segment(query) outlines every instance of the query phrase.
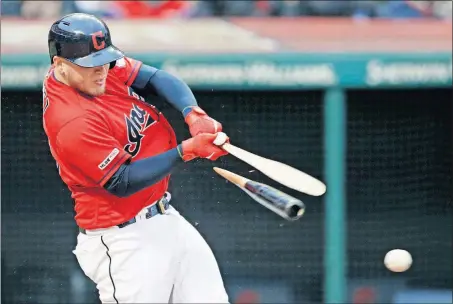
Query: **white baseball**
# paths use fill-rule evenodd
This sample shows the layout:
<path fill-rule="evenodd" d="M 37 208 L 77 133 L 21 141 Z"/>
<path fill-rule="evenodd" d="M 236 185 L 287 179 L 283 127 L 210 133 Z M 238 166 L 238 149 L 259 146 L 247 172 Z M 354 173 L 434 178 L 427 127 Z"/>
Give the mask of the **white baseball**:
<path fill-rule="evenodd" d="M 403 272 L 407 270 L 411 267 L 413 261 L 412 258 L 411 254 L 407 251 L 402 249 L 395 249 L 390 251 L 385 255 L 384 262 L 385 265 L 390 271 L 395 272 Z"/>
<path fill-rule="evenodd" d="M 221 132 L 219 132 L 213 143 L 214 143 L 214 144 L 219 146 L 224 144 L 225 143 L 227 139 L 227 135 L 225 133 Z"/>

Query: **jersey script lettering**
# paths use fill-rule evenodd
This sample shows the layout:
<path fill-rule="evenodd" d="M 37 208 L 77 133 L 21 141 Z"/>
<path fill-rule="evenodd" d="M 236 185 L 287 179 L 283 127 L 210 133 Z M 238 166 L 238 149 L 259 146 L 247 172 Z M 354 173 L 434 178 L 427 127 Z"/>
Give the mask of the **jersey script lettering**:
<path fill-rule="evenodd" d="M 140 152 L 141 142 L 144 136 L 143 131 L 152 124 L 154 120 L 146 111 L 134 103 L 133 106 L 128 117 L 125 113 L 126 126 L 127 130 L 127 134 L 129 143 L 124 147 L 125 151 L 132 155 L 132 157 L 136 156 Z M 142 101 L 146 101 L 143 97 L 134 92 L 132 88 L 128 87 L 128 94 L 136 99 Z"/>

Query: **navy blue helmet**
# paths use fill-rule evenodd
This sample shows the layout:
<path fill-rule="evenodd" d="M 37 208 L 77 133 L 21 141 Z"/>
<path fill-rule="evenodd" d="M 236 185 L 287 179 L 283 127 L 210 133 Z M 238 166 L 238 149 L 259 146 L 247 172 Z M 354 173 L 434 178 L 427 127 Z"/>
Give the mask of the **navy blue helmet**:
<path fill-rule="evenodd" d="M 114 67 L 115 61 L 124 57 L 124 53 L 117 48 L 112 44 L 110 32 L 108 26 L 100 19 L 92 15 L 80 13 L 75 13 L 63 17 L 52 24 L 48 36 L 48 40 L 49 52 L 51 63 L 53 63 L 53 57 L 56 56 L 62 57 L 75 64 L 82 67 L 95 67 L 110 63 L 110 67 Z"/>

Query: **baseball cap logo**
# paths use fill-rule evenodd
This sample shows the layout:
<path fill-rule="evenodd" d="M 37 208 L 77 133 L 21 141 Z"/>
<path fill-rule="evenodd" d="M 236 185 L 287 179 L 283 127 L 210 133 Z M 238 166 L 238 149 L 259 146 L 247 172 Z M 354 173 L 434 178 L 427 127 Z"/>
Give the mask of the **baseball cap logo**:
<path fill-rule="evenodd" d="M 97 31 L 99 32 L 96 32 L 91 35 L 94 48 L 97 50 L 100 50 L 104 48 L 105 46 L 105 44 L 104 35 L 102 31 Z M 99 38 L 103 39 L 101 41 L 103 42 L 99 43 L 98 41 L 98 37 Z"/>

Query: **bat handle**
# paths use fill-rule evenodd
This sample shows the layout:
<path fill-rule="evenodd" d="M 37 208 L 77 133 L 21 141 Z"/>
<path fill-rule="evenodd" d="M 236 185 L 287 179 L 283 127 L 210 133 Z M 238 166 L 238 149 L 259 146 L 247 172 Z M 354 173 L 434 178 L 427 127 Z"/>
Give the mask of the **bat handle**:
<path fill-rule="evenodd" d="M 226 142 L 228 138 L 228 136 L 223 132 L 219 132 L 216 137 L 214 141 L 212 142 L 216 145 L 222 148 L 225 146 L 228 148 L 228 142 Z"/>
<path fill-rule="evenodd" d="M 253 166 L 255 164 L 251 163 L 251 159 L 253 159 L 262 158 L 251 153 L 247 151 L 235 146 L 228 142 L 226 142 L 218 146 L 220 147 L 227 152 L 232 155 L 236 157 Z"/>
<path fill-rule="evenodd" d="M 223 143 L 225 144 L 218 146 L 220 147 L 224 150 L 230 153 L 232 152 L 229 152 L 233 149 L 231 149 L 232 145 L 229 143 Z"/>
<path fill-rule="evenodd" d="M 216 137 L 213 143 L 221 148 L 230 154 L 235 156 L 238 157 L 238 154 L 244 155 L 239 158 L 245 161 L 243 156 L 246 155 L 250 158 L 257 158 L 259 157 L 249 152 L 235 146 L 228 142 L 227 143 L 228 136 L 223 132 L 219 132 Z M 250 164 L 247 160 L 246 162 Z"/>

